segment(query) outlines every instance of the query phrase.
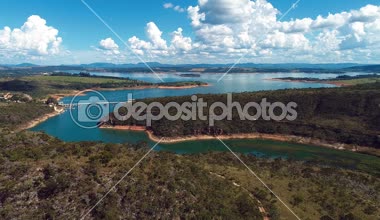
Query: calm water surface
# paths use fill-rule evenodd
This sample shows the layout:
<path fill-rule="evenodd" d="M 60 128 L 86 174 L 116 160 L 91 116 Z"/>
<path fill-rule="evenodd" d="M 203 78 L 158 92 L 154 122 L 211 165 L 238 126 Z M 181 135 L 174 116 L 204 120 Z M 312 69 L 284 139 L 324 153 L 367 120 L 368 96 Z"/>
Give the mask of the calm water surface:
<path fill-rule="evenodd" d="M 288 82 L 272 81 L 267 79 L 279 77 L 301 77 L 326 78 L 333 78 L 337 76 L 336 74 L 316 74 L 294 73 L 274 73 L 272 74 L 231 74 L 226 76 L 223 80 L 218 83 L 217 81 L 223 74 L 204 74 L 199 77 L 189 78 L 185 77 L 181 77 L 175 74 L 160 74 L 161 78 L 166 82 L 187 81 L 201 81 L 209 83 L 211 86 L 177 90 L 161 89 L 127 90 L 113 91 L 102 91 L 102 93 L 109 102 L 125 101 L 128 93 L 132 93 L 135 99 L 170 96 L 179 96 L 197 94 L 207 94 L 269 90 L 292 88 L 307 88 L 334 87 L 332 85 L 317 83 Z M 71 120 L 69 110 L 58 116 L 51 118 L 31 129 L 34 131 L 42 131 L 66 141 L 99 141 L 113 143 L 137 143 L 143 141 L 148 142 L 152 147 L 153 143 L 149 140 L 144 132 L 125 131 L 121 131 L 101 129 L 85 129 L 78 126 Z M 235 150 L 244 153 L 251 153 L 258 156 L 281 157 L 290 157 L 298 159 L 307 159 L 320 157 L 322 155 L 326 158 L 336 157 L 345 158 L 353 163 L 358 160 L 356 154 L 329 149 L 302 145 L 260 140 L 234 140 L 226 142 Z M 224 151 L 226 150 L 220 142 L 214 141 L 198 141 L 176 144 L 160 144 L 156 150 L 165 150 L 180 153 L 197 153 L 211 151 Z M 91 73 L 97 75 L 103 75 L 125 77 L 151 82 L 159 82 L 158 78 L 152 74 L 101 73 Z M 62 100 L 66 103 L 70 103 L 72 97 L 67 97 Z M 353 73 L 349 75 L 357 75 L 361 73 Z"/>

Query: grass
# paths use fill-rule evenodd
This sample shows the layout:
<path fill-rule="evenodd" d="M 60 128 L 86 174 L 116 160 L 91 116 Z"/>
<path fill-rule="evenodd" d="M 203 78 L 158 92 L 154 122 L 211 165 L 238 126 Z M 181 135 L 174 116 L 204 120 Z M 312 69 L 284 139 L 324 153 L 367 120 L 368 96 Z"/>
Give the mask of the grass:
<path fill-rule="evenodd" d="M 102 77 L 86 77 L 66 76 L 27 76 L 29 77 L 24 77 L 20 79 L 23 80 L 33 82 L 33 81 L 47 83 L 58 83 L 62 84 L 79 83 L 93 84 L 114 83 L 118 83 L 122 85 L 125 84 L 137 83 L 136 82 L 135 80 L 123 79 L 110 78 Z"/>
<path fill-rule="evenodd" d="M 23 77 L 15 79 L 9 79 L 5 80 L 0 83 L 0 91 L 9 92 L 20 92 L 29 94 L 36 98 L 46 98 L 52 94 L 68 94 L 74 91 L 95 88 L 116 88 L 137 86 L 142 85 L 146 85 L 146 83 L 135 80 L 125 79 L 120 78 L 120 79 L 109 77 L 90 77 L 68 76 L 45 76 L 40 75 L 36 76 L 31 76 Z"/>
<path fill-rule="evenodd" d="M 123 88 L 127 89 L 132 87 L 143 86 L 175 86 L 177 87 L 193 85 L 202 85 L 205 83 L 197 82 L 178 82 L 160 83 L 156 84 L 125 78 L 95 76 L 63 75 L 37 75 L 35 76 L 29 76 L 21 77 L 16 79 L 12 78 L 0 78 L 0 92 L 17 92 L 26 93 L 36 98 L 43 99 L 53 94 L 69 94 L 75 91 L 95 88 L 102 89 L 118 89 Z"/>

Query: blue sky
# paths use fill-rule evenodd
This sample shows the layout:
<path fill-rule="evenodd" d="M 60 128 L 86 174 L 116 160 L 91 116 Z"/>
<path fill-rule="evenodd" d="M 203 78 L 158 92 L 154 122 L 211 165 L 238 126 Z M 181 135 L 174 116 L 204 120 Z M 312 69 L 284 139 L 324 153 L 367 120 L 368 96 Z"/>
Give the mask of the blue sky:
<path fill-rule="evenodd" d="M 131 51 L 109 30 L 96 18 L 80 0 L 57 0 L 53 1 L 39 0 L 2 0 L 4 7 L 0 7 L 0 63 L 10 63 L 31 62 L 43 64 L 106 62 L 122 63 L 139 62 L 134 53 L 138 54 L 143 60 L 173 63 L 197 63 L 201 62 L 220 63 L 233 62 L 244 55 L 242 62 L 261 62 L 265 63 L 298 62 L 348 62 L 377 63 L 379 40 L 376 35 L 380 33 L 376 24 L 380 18 L 379 1 L 371 0 L 329 0 L 311 1 L 302 0 L 282 21 L 277 20 L 296 1 L 286 0 L 259 0 L 255 1 L 243 0 L 171 0 L 166 1 L 154 0 L 123 1 L 107 0 L 87 0 L 88 4 L 114 29 L 133 50 Z M 362 17 L 357 21 L 352 20 L 358 13 Z M 299 23 L 290 23 L 299 18 Z M 30 24 L 29 30 L 23 23 Z M 328 18 L 329 14 L 338 16 Z M 339 23 L 330 23 L 335 20 Z M 320 45 L 326 45 L 327 49 Z M 323 26 L 319 23 L 328 24 Z M 21 36 L 18 29 L 22 32 Z"/>

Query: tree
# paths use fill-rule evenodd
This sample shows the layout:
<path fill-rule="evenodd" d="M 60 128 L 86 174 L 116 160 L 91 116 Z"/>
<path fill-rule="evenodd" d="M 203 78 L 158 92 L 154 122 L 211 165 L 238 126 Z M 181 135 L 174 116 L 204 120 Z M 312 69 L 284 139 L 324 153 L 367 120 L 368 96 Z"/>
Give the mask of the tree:
<path fill-rule="evenodd" d="M 46 104 L 50 105 L 51 104 L 57 105 L 58 104 L 58 100 L 57 99 L 53 97 L 49 97 L 46 102 Z"/>

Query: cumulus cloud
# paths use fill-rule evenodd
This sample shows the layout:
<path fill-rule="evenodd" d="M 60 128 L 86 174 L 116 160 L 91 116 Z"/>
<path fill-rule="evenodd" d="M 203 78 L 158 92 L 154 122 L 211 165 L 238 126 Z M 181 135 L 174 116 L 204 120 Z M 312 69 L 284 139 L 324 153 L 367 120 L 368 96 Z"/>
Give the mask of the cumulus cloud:
<path fill-rule="evenodd" d="M 146 51 L 150 56 L 153 56 L 153 54 L 157 54 L 162 55 L 168 54 L 167 49 L 167 42 L 162 37 L 162 33 L 159 28 L 158 28 L 154 22 L 148 22 L 145 29 L 146 35 L 149 41 L 142 40 L 135 36 L 131 37 L 128 41 L 133 52 L 139 55 L 144 55 Z"/>
<path fill-rule="evenodd" d="M 98 48 L 103 51 L 107 54 L 116 54 L 114 55 L 120 54 L 119 47 L 114 41 L 112 38 L 105 38 L 107 39 L 103 39 L 99 42 L 99 46 Z"/>
<path fill-rule="evenodd" d="M 171 8 L 172 8 L 175 6 L 171 3 L 164 3 L 163 7 L 166 9 Z"/>
<path fill-rule="evenodd" d="M 171 47 L 172 50 L 183 52 L 186 52 L 191 50 L 192 48 L 192 39 L 189 37 L 184 37 L 182 33 L 182 28 L 178 28 L 176 32 L 175 30 L 172 34 Z"/>
<path fill-rule="evenodd" d="M 169 47 L 167 41 L 162 38 L 162 32 L 157 26 L 154 22 L 148 22 L 145 29 L 148 41 L 142 40 L 135 36 L 129 38 L 128 42 L 130 46 L 134 53 L 141 55 L 147 54 L 151 57 L 163 56 L 167 56 L 171 54 L 184 53 L 192 49 L 192 39 L 189 37 L 184 37 L 182 32 L 183 32 L 182 28 L 179 28 L 171 34 L 172 38 Z"/>
<path fill-rule="evenodd" d="M 167 47 L 166 41 L 163 39 L 162 38 L 162 33 L 159 28 L 158 28 L 154 22 L 149 22 L 146 27 L 146 33 L 151 42 L 154 49 L 166 49 Z"/>
<path fill-rule="evenodd" d="M 9 58 L 14 56 L 25 57 L 25 59 L 31 59 L 45 56 L 50 55 L 58 54 L 60 51 L 60 46 L 62 42 L 62 38 L 58 36 L 58 32 L 59 32 L 56 28 L 46 25 L 46 20 L 37 15 L 31 15 L 27 20 L 20 28 L 16 28 L 12 29 L 7 26 L 0 30 L 0 49 L 2 56 L 5 56 Z"/>
<path fill-rule="evenodd" d="M 320 15 L 313 18 L 309 17 L 279 21 L 281 12 L 266 0 L 198 0 L 197 5 L 187 7 L 187 14 L 192 26 L 194 37 L 184 37 L 180 28 L 171 33 L 170 46 L 165 40 L 162 33 L 155 23 L 151 22 L 147 24 L 146 30 L 147 40 L 142 40 L 136 37 L 129 38 L 129 42 L 136 53 L 143 55 L 176 55 L 180 54 L 189 58 L 183 60 L 198 59 L 193 62 L 203 62 L 207 59 L 212 61 L 219 60 L 223 62 L 232 62 L 242 55 L 247 54 L 247 61 L 270 62 L 290 62 L 294 61 L 315 62 L 341 62 L 359 59 L 374 59 L 376 54 L 380 53 L 373 50 L 380 50 L 380 6 L 368 5 L 358 9 L 332 14 Z M 163 7 L 175 9 L 175 5 L 166 2 Z"/>
<path fill-rule="evenodd" d="M 185 9 L 178 5 L 176 5 L 176 6 L 171 3 L 164 3 L 163 6 L 165 9 L 173 9 L 174 11 L 181 12 L 179 13 L 185 12 Z"/>

